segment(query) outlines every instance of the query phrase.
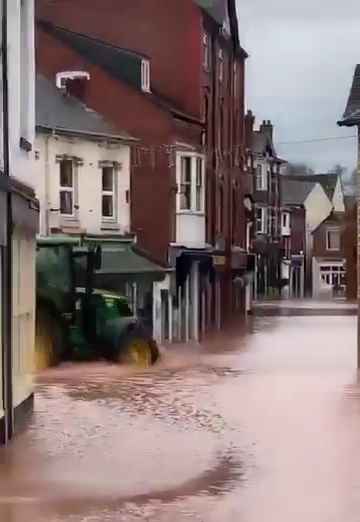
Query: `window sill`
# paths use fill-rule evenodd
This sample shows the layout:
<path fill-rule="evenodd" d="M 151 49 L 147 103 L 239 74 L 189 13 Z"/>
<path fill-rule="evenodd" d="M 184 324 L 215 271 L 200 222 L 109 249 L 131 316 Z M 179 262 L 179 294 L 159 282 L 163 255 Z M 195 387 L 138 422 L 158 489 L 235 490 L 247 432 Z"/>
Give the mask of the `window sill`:
<path fill-rule="evenodd" d="M 185 210 L 177 210 L 177 215 L 191 215 L 201 217 L 205 216 L 205 214 L 203 211 Z"/>
<path fill-rule="evenodd" d="M 72 227 L 76 228 L 80 226 L 80 222 L 78 218 L 69 216 L 70 217 L 67 217 L 63 215 L 62 214 L 60 218 L 61 224 L 62 226 L 71 227 Z"/>
<path fill-rule="evenodd" d="M 104 221 L 104 219 L 101 223 L 101 230 L 120 230 L 120 224 L 115 221 Z"/>

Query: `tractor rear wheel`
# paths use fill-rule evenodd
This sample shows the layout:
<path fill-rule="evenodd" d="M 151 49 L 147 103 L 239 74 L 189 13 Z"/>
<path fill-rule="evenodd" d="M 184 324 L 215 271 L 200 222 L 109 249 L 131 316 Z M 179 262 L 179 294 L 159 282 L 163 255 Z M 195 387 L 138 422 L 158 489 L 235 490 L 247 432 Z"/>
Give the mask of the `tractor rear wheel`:
<path fill-rule="evenodd" d="M 40 371 L 50 367 L 55 366 L 60 362 L 61 355 L 62 333 L 62 329 L 57 318 L 53 316 L 49 310 L 42 306 L 37 309 L 36 328 L 35 351 L 35 358 L 34 367 L 35 371 Z"/>
<path fill-rule="evenodd" d="M 142 334 L 132 333 L 122 345 L 119 354 L 119 359 L 122 363 L 141 368 L 149 368 L 155 363 L 159 356 L 159 352 L 155 342 Z"/>

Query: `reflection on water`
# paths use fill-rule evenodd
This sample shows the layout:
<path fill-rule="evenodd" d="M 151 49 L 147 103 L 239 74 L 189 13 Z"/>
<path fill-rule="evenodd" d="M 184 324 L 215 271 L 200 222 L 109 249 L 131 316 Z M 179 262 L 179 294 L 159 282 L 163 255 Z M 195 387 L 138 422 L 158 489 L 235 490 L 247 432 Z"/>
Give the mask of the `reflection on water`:
<path fill-rule="evenodd" d="M 179 522 L 192 520 L 231 522 L 238 520 L 249 522 L 357 521 L 360 504 L 358 492 L 358 471 L 360 464 L 357 447 L 360 430 L 360 389 L 355 367 L 355 317 L 262 317 L 248 324 L 248 329 L 230 329 L 227 336 L 217 334 L 201 346 L 178 346 L 168 351 L 161 364 L 144 372 L 106 364 L 68 365 L 44 372 L 39 378 L 35 412 L 29 429 L 17 439 L 10 448 L 0 451 L 0 520 L 15 522 L 42 521 L 67 522 L 94 521 L 126 521 Z"/>

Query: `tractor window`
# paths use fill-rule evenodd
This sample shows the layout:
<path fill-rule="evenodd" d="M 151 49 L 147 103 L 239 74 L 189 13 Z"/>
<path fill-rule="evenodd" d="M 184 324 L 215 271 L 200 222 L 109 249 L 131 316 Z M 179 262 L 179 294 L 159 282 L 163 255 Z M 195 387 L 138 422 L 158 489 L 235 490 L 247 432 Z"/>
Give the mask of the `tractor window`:
<path fill-rule="evenodd" d="M 132 317 L 133 315 L 133 314 L 127 302 L 125 301 L 119 300 L 117 303 L 117 305 L 119 312 L 122 317 Z"/>
<path fill-rule="evenodd" d="M 106 297 L 105 299 L 104 297 L 105 305 L 107 310 L 107 314 L 109 315 L 125 317 L 132 317 L 132 313 L 130 308 L 126 300 L 115 299 L 111 297 Z"/>

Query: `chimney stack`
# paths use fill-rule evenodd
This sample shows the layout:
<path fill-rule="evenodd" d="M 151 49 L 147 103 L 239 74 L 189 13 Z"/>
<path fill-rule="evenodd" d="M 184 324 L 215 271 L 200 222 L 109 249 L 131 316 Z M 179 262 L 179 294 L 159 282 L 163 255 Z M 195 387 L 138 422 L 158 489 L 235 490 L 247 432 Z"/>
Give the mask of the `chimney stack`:
<path fill-rule="evenodd" d="M 271 122 L 271 120 L 264 120 L 261 126 L 260 127 L 260 133 L 266 136 L 268 136 L 267 137 L 271 144 L 273 144 L 273 126 Z"/>
<path fill-rule="evenodd" d="M 245 116 L 245 147 L 250 149 L 252 146 L 252 138 L 254 130 L 255 118 L 255 117 L 250 109 L 248 111 Z"/>

